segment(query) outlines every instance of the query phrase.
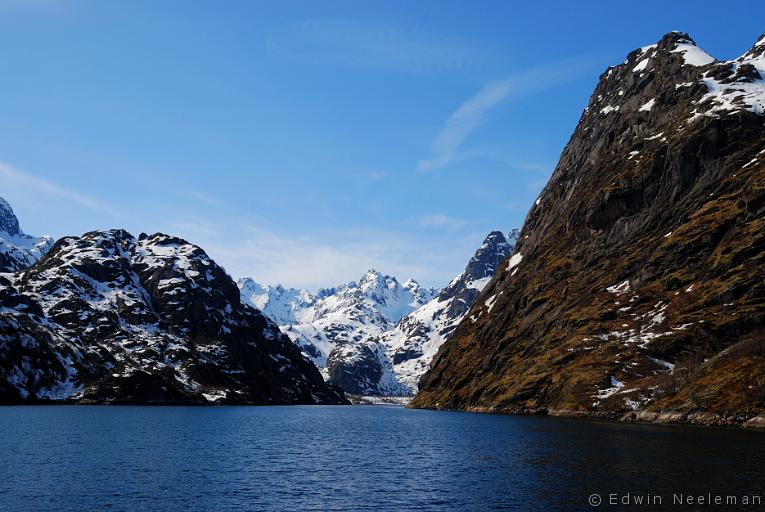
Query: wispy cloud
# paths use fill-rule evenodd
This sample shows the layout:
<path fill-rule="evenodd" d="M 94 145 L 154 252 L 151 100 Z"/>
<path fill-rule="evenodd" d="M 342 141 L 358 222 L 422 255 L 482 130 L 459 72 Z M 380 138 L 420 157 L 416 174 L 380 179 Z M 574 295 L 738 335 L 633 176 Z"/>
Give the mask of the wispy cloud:
<path fill-rule="evenodd" d="M 199 191 L 195 191 L 191 190 L 186 192 L 185 195 L 191 198 L 201 202 L 209 206 L 219 206 L 223 203 L 221 199 L 215 196 L 210 195 Z"/>
<path fill-rule="evenodd" d="M 0 163 L 0 183 L 4 189 L 13 187 L 34 193 L 51 196 L 85 207 L 92 210 L 101 212 L 117 218 L 125 218 L 124 214 L 110 205 L 93 197 L 50 181 L 19 170 L 7 164 Z"/>
<path fill-rule="evenodd" d="M 438 256 L 423 260 L 426 242 L 417 238 L 408 238 L 400 233 L 372 229 L 356 230 L 299 231 L 277 228 L 273 221 L 247 211 L 241 211 L 222 202 L 213 206 L 206 218 L 186 211 L 170 212 L 156 227 L 161 231 L 175 234 L 201 247 L 235 278 L 249 276 L 264 284 L 279 284 L 313 290 L 358 279 L 371 267 L 403 279 L 414 277 L 427 286 L 449 281 L 453 260 L 461 261 L 461 257 L 455 258 L 454 250 L 461 256 L 466 247 L 458 245 L 439 252 Z"/>
<path fill-rule="evenodd" d="M 448 228 L 454 230 L 460 229 L 466 225 L 466 221 L 446 215 L 442 213 L 437 213 L 435 214 L 429 214 L 420 216 L 415 220 L 418 226 L 428 228 Z"/>
<path fill-rule="evenodd" d="M 369 70 L 403 71 L 408 72 L 450 72 L 471 70 L 489 60 L 489 53 L 471 42 L 452 36 L 427 31 L 415 26 L 373 21 L 338 19 L 308 19 L 287 24 L 272 32 L 268 37 L 267 44 L 271 50 L 292 57 L 333 62 Z"/>
<path fill-rule="evenodd" d="M 228 228 L 236 233 L 210 233 L 203 227 L 188 224 L 175 227 L 179 235 L 201 246 L 235 278 L 249 276 L 264 284 L 280 284 L 312 290 L 359 279 L 365 271 L 371 268 L 396 276 L 400 279 L 414 278 L 426 285 L 437 285 L 448 281 L 460 268 L 452 262 L 466 259 L 463 246 L 451 247 L 426 261 L 421 255 L 427 253 L 425 244 L 393 233 L 374 231 L 295 235 L 291 236 L 259 225 L 233 225 Z M 453 256 L 459 249 L 459 257 Z"/>
<path fill-rule="evenodd" d="M 503 151 L 496 148 L 486 147 L 473 147 L 469 149 L 463 149 L 453 155 L 452 161 L 457 161 L 475 159 L 485 159 L 495 161 L 503 164 L 515 170 L 532 175 L 539 174 L 549 175 L 555 165 L 552 163 L 546 163 L 523 161 Z"/>
<path fill-rule="evenodd" d="M 519 97 L 539 92 L 560 85 L 581 75 L 592 66 L 593 62 L 569 61 L 531 69 L 500 80 L 489 82 L 470 98 L 462 103 L 448 118 L 438 134 L 432 145 L 431 157 L 420 161 L 417 166 L 420 171 L 427 171 L 442 168 L 451 162 L 462 144 L 481 123 L 488 112 L 509 96 Z"/>
<path fill-rule="evenodd" d="M 377 181 L 379 181 L 383 179 L 387 176 L 387 172 L 383 171 L 372 171 L 367 174 L 367 180 L 372 182 Z"/>
<path fill-rule="evenodd" d="M 467 137 L 480 123 L 487 111 L 496 105 L 510 93 L 514 82 L 513 78 L 487 84 L 475 95 L 460 105 L 454 113 L 449 117 L 432 145 L 433 157 L 419 162 L 418 166 L 419 170 L 430 170 L 442 167 L 450 161 L 454 153 Z"/>

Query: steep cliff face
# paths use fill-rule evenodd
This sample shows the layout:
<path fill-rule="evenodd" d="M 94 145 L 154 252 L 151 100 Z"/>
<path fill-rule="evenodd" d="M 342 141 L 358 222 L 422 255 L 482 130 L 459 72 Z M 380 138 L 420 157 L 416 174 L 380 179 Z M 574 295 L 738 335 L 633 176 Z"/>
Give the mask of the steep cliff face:
<path fill-rule="evenodd" d="M 268 318 L 242 301 L 236 284 L 202 249 L 175 237 L 158 234 L 136 238 L 122 230 L 92 232 L 59 240 L 42 260 L 24 271 L 0 277 L 0 403 L 55 401 L 155 403 L 344 403 L 343 394 L 325 384 L 318 370 Z"/>
<path fill-rule="evenodd" d="M 29 267 L 41 258 L 53 245 L 53 239 L 49 237 L 36 237 L 25 234 L 21 229 L 19 222 L 11 206 L 4 198 L 0 197 L 0 272 L 14 272 Z"/>
<path fill-rule="evenodd" d="M 486 238 L 468 263 L 464 271 L 453 279 L 434 299 L 401 319 L 394 329 L 386 332 L 380 337 L 402 393 L 408 395 L 416 393 L 419 380 L 428 368 L 438 349 L 451 335 L 474 303 L 501 263 L 511 252 L 518 239 L 519 229 L 513 229 L 506 238 L 501 231 L 493 231 Z"/>
<path fill-rule="evenodd" d="M 529 212 L 512 256 L 502 265 L 422 380 L 414 406 L 507 412 L 564 411 L 615 416 L 641 409 L 703 410 L 743 418 L 765 410 L 765 132 L 765 36 L 736 61 L 718 62 L 696 46 L 689 36 L 674 31 L 653 45 L 632 51 L 624 63 L 605 71 L 547 186 Z"/>

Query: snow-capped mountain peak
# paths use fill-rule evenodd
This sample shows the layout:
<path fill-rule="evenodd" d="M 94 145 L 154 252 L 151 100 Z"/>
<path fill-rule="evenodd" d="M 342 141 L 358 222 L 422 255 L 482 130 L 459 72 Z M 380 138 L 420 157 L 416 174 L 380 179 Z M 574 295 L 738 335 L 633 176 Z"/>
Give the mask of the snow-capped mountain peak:
<path fill-rule="evenodd" d="M 0 197 L 0 230 L 11 236 L 17 235 L 21 233 L 18 219 L 14 213 L 11 206 L 4 198 Z"/>
<path fill-rule="evenodd" d="M 250 278 L 243 278 L 237 282 L 243 301 L 257 308 L 279 325 L 284 325 L 298 323 L 300 318 L 315 301 L 315 297 L 307 291 L 293 288 L 285 288 L 281 284 L 274 286 L 265 286 L 261 285 Z"/>
<path fill-rule="evenodd" d="M 53 239 L 47 236 L 41 237 L 36 237 L 25 234 L 20 228 L 20 224 L 11 206 L 4 198 L 0 197 L 0 272 L 12 272 L 24 269 L 32 265 L 42 257 L 53 246 Z"/>
<path fill-rule="evenodd" d="M 238 285 L 243 300 L 258 308 L 280 325 L 285 333 L 321 368 L 331 363 L 333 352 L 337 358 L 348 352 L 350 347 L 393 328 L 400 319 L 434 298 L 438 290 L 424 288 L 415 279 L 407 279 L 403 284 L 395 277 L 370 269 L 357 280 L 331 288 L 320 289 L 315 295 L 305 290 L 261 285 L 249 278 L 240 279 Z"/>
<path fill-rule="evenodd" d="M 402 283 L 395 277 L 370 269 L 357 281 L 322 290 L 313 295 L 306 291 L 259 285 L 249 278 L 238 282 L 243 300 L 257 307 L 276 321 L 289 336 L 323 371 L 327 378 L 348 392 L 358 394 L 411 394 L 416 388 L 416 383 L 440 345 L 449 336 L 503 260 L 510 254 L 518 237 L 518 230 L 513 230 L 507 237 L 499 231 L 491 232 L 469 262 L 464 271 L 441 291 L 423 287 L 415 279 L 408 279 Z"/>
<path fill-rule="evenodd" d="M 402 319 L 395 328 L 382 336 L 381 341 L 386 348 L 386 353 L 396 380 L 394 388 L 397 393 L 404 394 L 414 393 L 417 389 L 417 383 L 440 347 L 451 335 L 504 260 L 511 254 L 519 238 L 519 229 L 512 229 L 506 237 L 501 231 L 492 231 L 486 238 L 468 263 L 464 271 L 450 282 L 435 298 Z"/>

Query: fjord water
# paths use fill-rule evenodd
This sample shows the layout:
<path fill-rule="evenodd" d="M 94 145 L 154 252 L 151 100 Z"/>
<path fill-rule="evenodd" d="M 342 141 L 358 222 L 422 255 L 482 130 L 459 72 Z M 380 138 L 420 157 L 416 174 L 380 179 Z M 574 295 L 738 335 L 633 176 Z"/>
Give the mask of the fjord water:
<path fill-rule="evenodd" d="M 0 408 L 0 509 L 5 510 L 263 510 L 478 510 L 497 508 L 524 510 L 589 510 L 589 495 L 661 495 L 667 510 L 672 510 L 672 493 L 743 495 L 762 495 L 765 491 L 762 475 L 765 447 L 761 433 L 736 430 L 638 425 L 540 417 L 520 417 L 411 410 L 389 406 L 191 407 L 26 406 Z"/>

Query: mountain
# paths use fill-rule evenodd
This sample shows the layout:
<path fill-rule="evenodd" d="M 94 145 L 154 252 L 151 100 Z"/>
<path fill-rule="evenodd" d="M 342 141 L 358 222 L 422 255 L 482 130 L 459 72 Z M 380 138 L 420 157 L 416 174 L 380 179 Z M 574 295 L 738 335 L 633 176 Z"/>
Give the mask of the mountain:
<path fill-rule="evenodd" d="M 717 61 L 699 48 L 687 34 L 672 32 L 655 44 L 631 52 L 622 64 L 608 69 L 601 78 L 550 180 L 528 213 L 513 255 L 486 286 L 474 306 L 436 356 L 429 372 L 423 378 L 413 406 L 477 411 L 596 415 L 641 420 L 736 424 L 765 411 L 765 39 L 765 34 L 746 54 L 732 61 Z"/>
<path fill-rule="evenodd" d="M 316 298 L 307 291 L 292 288 L 286 289 L 280 285 L 274 286 L 262 286 L 250 278 L 243 278 L 237 282 L 243 300 L 259 310 L 279 325 L 286 325 L 299 323 L 310 309 Z"/>
<path fill-rule="evenodd" d="M 518 236 L 518 230 L 513 230 L 508 239 L 499 231 L 490 233 L 461 274 L 439 292 L 425 289 L 412 279 L 400 284 L 396 278 L 370 270 L 358 281 L 319 291 L 315 296 L 306 291 L 259 285 L 248 277 L 238 282 L 243 299 L 268 314 L 323 371 L 328 380 L 350 393 L 362 395 L 413 395 L 417 388 L 417 382 L 428 366 L 433 355 L 466 313 L 501 262 L 509 255 Z"/>
<path fill-rule="evenodd" d="M 383 354 L 375 344 L 368 346 L 368 341 L 393 328 L 402 317 L 432 299 L 437 291 L 424 288 L 411 278 L 401 284 L 396 278 L 371 269 L 358 280 L 330 289 L 322 289 L 315 296 L 305 291 L 277 287 L 262 286 L 247 278 L 238 282 L 243 301 L 260 306 L 264 312 L 281 325 L 282 329 L 324 372 L 330 382 L 338 385 L 347 392 L 359 394 L 381 394 L 377 384 L 385 371 Z M 352 371 L 347 367 L 353 361 L 357 366 Z"/>
<path fill-rule="evenodd" d="M 509 256 L 518 240 L 519 230 L 513 229 L 507 239 L 502 232 L 494 231 L 489 234 L 471 259 L 463 272 L 452 280 L 434 299 L 403 318 L 393 329 L 384 333 L 380 341 L 385 347 L 393 366 L 392 370 L 398 381 L 405 390 L 405 394 L 414 394 L 417 390 L 417 383 L 428 368 L 433 357 L 439 348 L 451 335 L 503 261 Z"/>
<path fill-rule="evenodd" d="M 50 248 L 53 244 L 53 239 L 49 237 L 36 237 L 24 234 L 20 228 L 19 222 L 10 204 L 0 196 L 0 272 L 14 272 L 29 267 L 41 258 Z"/>
<path fill-rule="evenodd" d="M 266 316 L 241 301 L 237 285 L 202 249 L 177 238 L 161 234 L 135 238 L 124 230 L 94 231 L 79 237 L 60 238 L 41 260 L 22 272 L 0 275 L 0 403 L 54 401 L 134 403 L 246 403 L 269 404 L 308 403 L 345 403 L 341 392 L 325 384 L 318 370 Z"/>

